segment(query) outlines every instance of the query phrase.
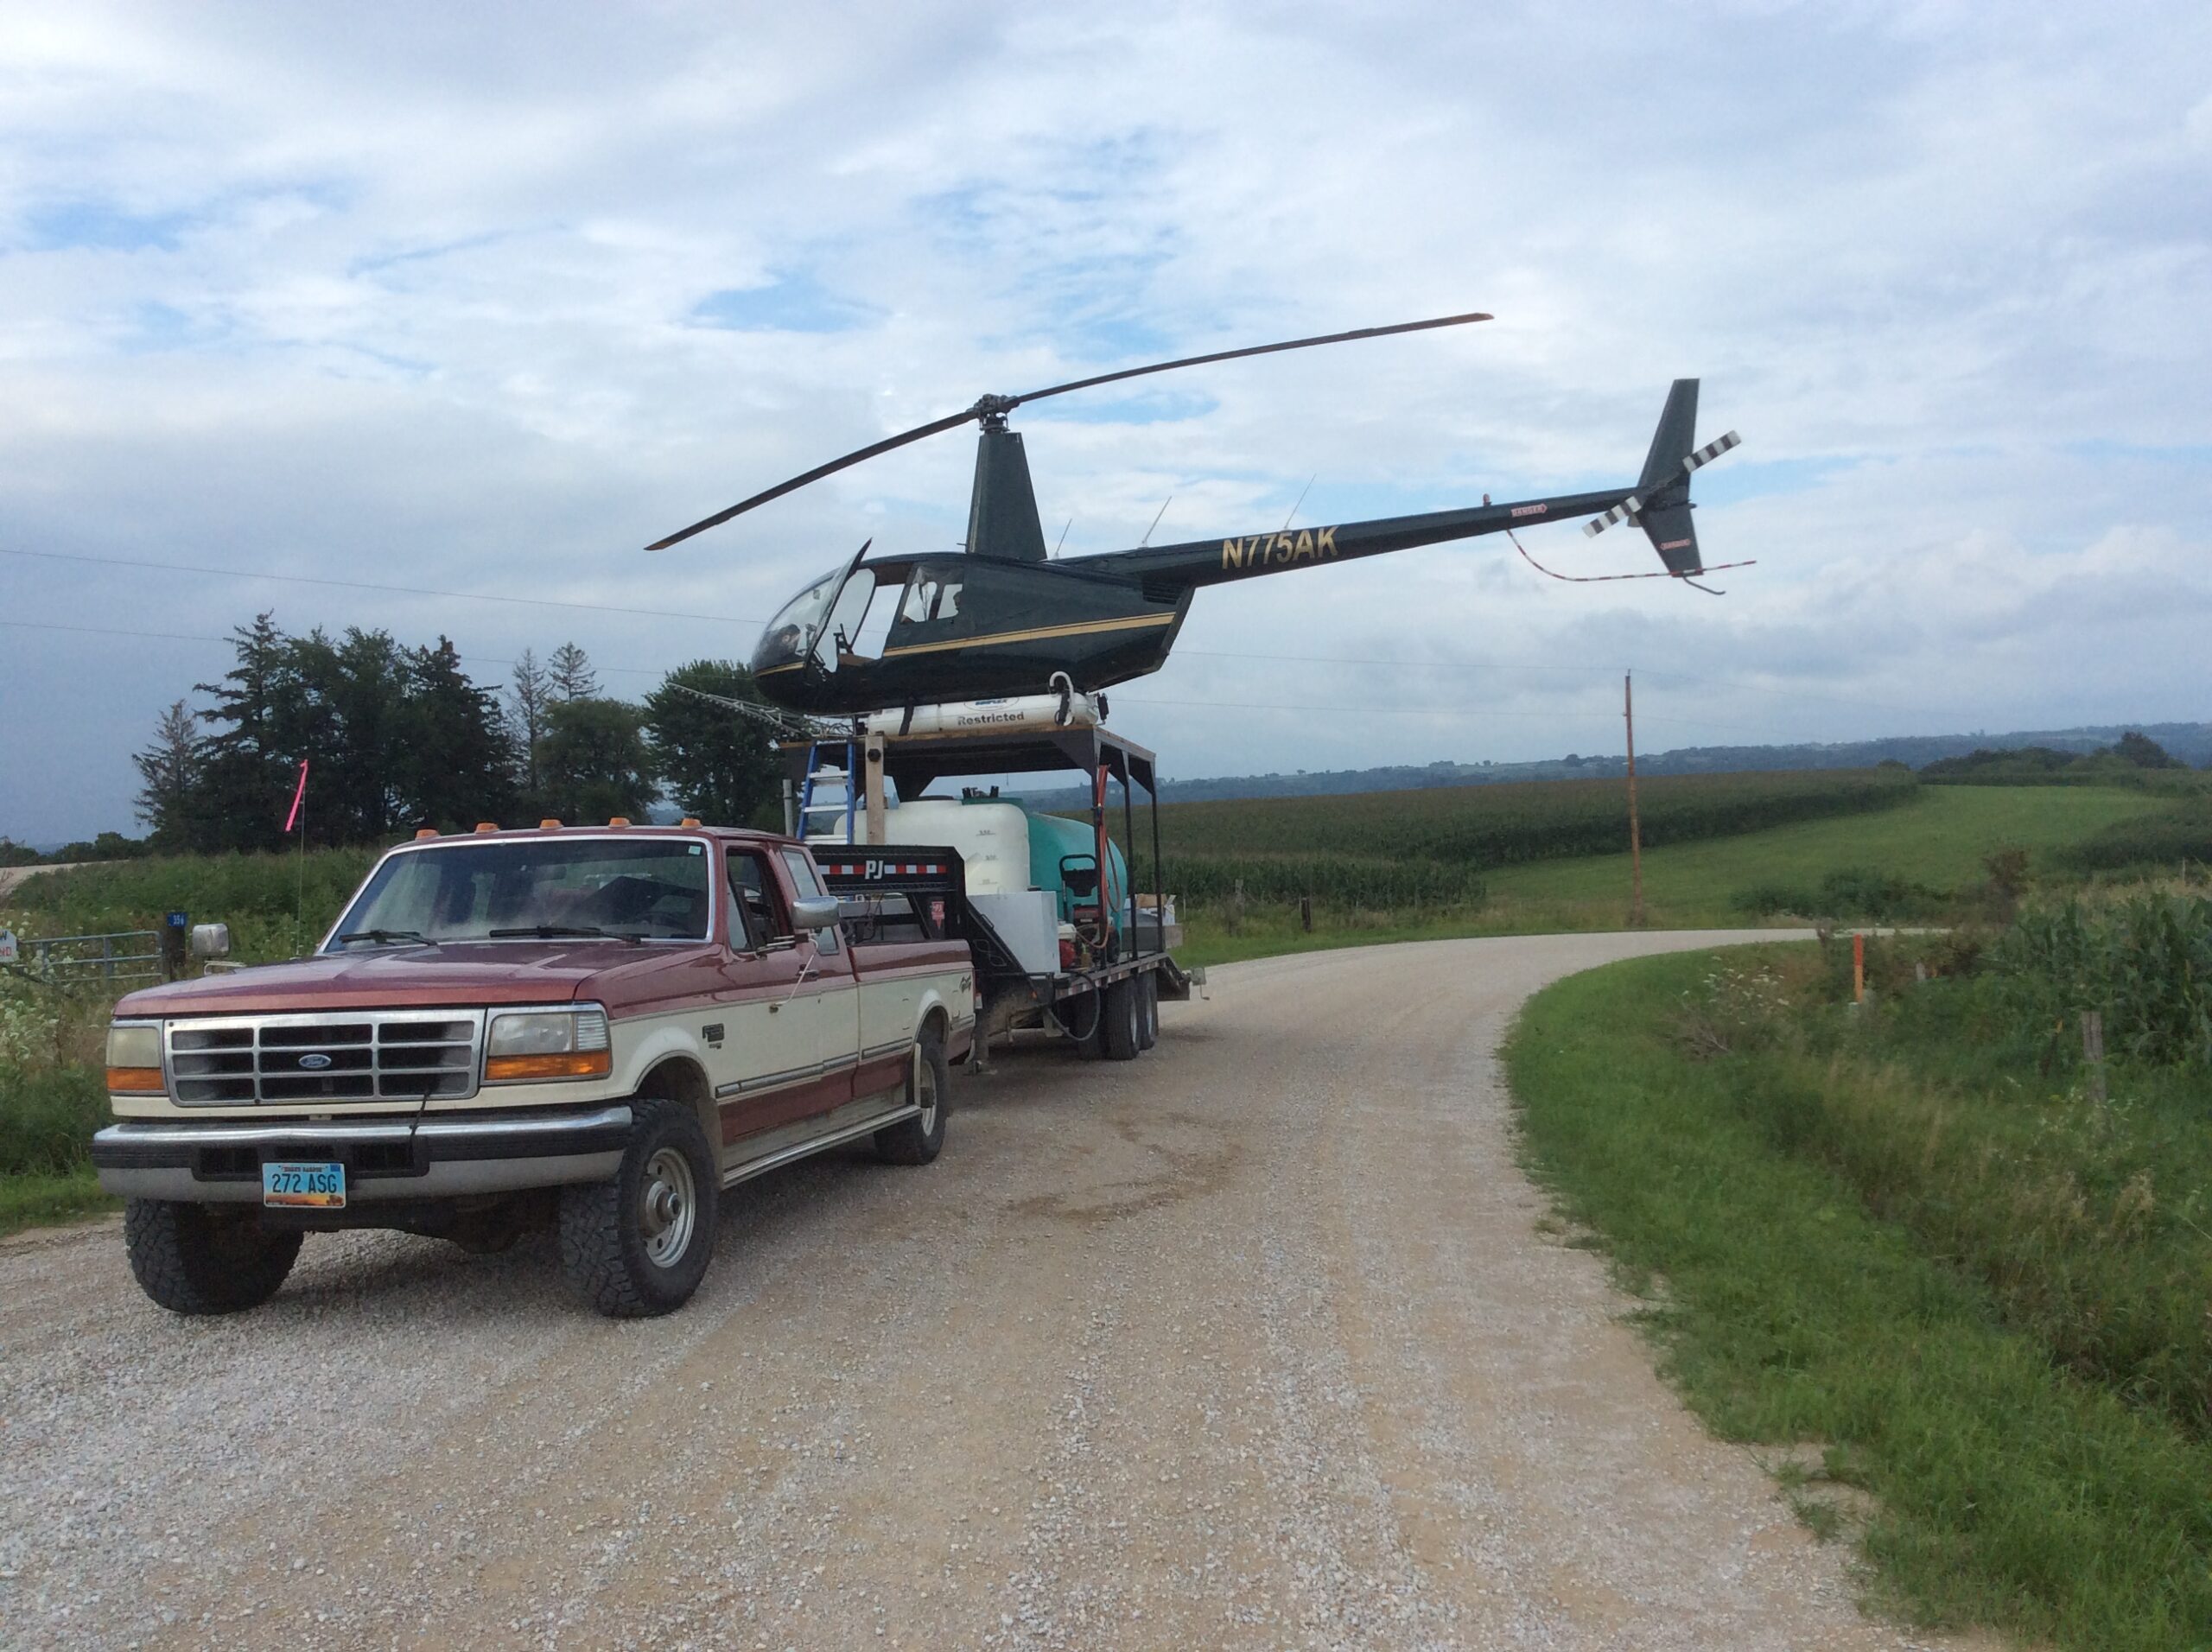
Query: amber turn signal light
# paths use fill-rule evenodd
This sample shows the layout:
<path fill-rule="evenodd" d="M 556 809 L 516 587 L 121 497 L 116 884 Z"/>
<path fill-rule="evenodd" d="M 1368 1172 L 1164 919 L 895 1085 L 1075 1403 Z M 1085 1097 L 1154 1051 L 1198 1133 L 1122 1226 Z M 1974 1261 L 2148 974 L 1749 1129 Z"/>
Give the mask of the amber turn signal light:
<path fill-rule="evenodd" d="M 107 1090 L 111 1093 L 137 1094 L 160 1094 L 164 1089 L 162 1070 L 158 1067 L 111 1066 L 106 1068 Z"/>
<path fill-rule="evenodd" d="M 490 1057 L 486 1059 L 485 1075 L 487 1081 L 504 1081 L 606 1077 L 611 1071 L 611 1052 L 606 1049 L 592 1051 Z"/>

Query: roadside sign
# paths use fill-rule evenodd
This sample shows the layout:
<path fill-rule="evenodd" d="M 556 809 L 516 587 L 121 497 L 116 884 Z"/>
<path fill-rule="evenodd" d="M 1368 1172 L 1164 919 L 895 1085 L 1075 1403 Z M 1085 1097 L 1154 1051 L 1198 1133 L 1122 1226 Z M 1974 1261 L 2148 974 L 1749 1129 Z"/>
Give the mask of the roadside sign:
<path fill-rule="evenodd" d="M 182 930 L 189 926 L 189 916 L 188 912 L 181 911 L 171 911 L 166 914 L 166 923 L 168 927 Z"/>
<path fill-rule="evenodd" d="M 0 930 L 0 963 L 13 963 L 18 962 L 19 948 L 16 937 L 12 930 Z"/>

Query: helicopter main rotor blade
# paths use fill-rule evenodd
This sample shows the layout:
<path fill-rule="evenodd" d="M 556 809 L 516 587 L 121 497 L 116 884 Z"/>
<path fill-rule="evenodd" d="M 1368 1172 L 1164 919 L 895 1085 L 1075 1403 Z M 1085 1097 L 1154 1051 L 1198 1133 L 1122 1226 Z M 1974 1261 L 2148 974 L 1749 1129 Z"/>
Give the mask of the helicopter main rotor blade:
<path fill-rule="evenodd" d="M 1488 313 L 1470 313 L 1206 353 L 1086 378 L 1014 396 L 985 395 L 968 409 L 866 446 L 774 486 L 647 546 L 649 551 L 660 551 L 762 505 L 869 459 L 976 420 L 1001 416 L 1025 403 L 1083 389 L 1196 365 L 1333 344 L 1468 324 L 1493 319 Z"/>
<path fill-rule="evenodd" d="M 980 416 L 972 408 L 878 442 L 816 467 L 756 494 L 645 547 L 648 551 L 660 551 L 762 505 L 873 457 L 957 427 Z"/>
<path fill-rule="evenodd" d="M 1466 314 L 1363 329 L 1207 353 L 1098 375 L 1002 399 L 1008 408 L 1074 391 L 1185 367 L 1326 345 L 1469 324 L 1495 319 L 1486 312 Z"/>

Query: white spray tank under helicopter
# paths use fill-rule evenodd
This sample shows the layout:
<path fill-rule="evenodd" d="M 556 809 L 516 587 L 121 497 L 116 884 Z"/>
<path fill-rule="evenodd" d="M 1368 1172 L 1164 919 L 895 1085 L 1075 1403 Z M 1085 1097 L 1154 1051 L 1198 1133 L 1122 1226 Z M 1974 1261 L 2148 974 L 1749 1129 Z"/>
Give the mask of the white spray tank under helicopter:
<path fill-rule="evenodd" d="M 1108 712 L 1105 694 L 1078 692 L 1065 672 L 1053 673 L 1049 693 L 914 706 L 874 712 L 858 720 L 861 732 L 887 737 L 1033 732 L 1102 726 Z"/>

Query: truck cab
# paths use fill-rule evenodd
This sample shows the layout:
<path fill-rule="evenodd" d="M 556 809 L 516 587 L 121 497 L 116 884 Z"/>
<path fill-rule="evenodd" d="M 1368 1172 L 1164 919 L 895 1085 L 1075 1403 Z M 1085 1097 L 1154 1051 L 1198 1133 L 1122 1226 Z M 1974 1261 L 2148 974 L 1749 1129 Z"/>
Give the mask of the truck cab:
<path fill-rule="evenodd" d="M 592 1306 L 623 1317 L 669 1311 L 690 1297 L 710 1260 L 721 1192 L 774 1166 L 865 1136 L 891 1162 L 927 1164 L 942 1147 L 952 1068 L 967 1059 L 975 1026 L 975 969 L 965 942 L 926 938 L 854 944 L 803 842 L 686 823 L 424 835 L 385 854 L 310 957 L 139 991 L 119 1001 L 109 1036 L 108 1083 L 116 1122 L 96 1136 L 92 1153 L 104 1188 L 126 1199 L 126 1243 L 134 1273 L 153 1299 L 182 1313 L 254 1306 L 279 1288 L 308 1231 L 377 1226 L 445 1236 L 473 1249 L 501 1249 L 533 1225 L 557 1228 L 564 1269 Z"/>

